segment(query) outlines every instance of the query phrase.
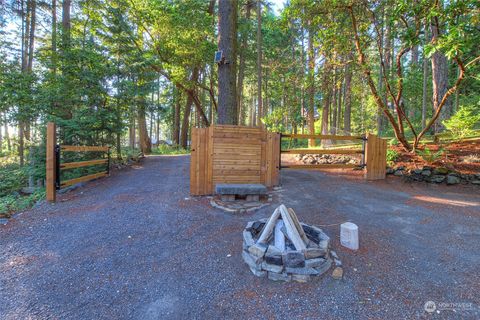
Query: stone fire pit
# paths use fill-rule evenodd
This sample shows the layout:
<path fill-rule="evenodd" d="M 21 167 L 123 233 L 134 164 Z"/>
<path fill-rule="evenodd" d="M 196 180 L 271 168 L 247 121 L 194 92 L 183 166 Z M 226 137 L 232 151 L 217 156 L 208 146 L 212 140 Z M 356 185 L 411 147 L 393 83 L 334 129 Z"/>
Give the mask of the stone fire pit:
<path fill-rule="evenodd" d="M 270 218 L 249 222 L 243 232 L 243 246 L 242 257 L 254 275 L 261 277 L 267 277 L 272 280 L 281 281 L 291 281 L 306 282 L 327 272 L 332 267 L 332 254 L 337 266 L 342 265 L 335 253 L 331 254 L 329 248 L 330 238 L 319 228 L 299 222 L 295 212 L 281 204 L 274 212 Z"/>

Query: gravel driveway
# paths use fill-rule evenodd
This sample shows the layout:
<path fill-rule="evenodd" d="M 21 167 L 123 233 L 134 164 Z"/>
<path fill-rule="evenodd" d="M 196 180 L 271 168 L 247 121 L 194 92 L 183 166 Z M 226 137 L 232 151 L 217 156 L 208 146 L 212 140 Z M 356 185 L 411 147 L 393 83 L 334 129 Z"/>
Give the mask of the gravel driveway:
<path fill-rule="evenodd" d="M 390 177 L 385 181 L 367 183 L 357 176 L 300 171 L 282 171 L 282 190 L 275 194 L 273 204 L 252 214 L 233 215 L 210 207 L 208 198 L 190 198 L 189 193 L 189 156 L 152 156 L 145 159 L 142 164 L 97 181 L 62 196 L 56 205 L 44 204 L 17 216 L 5 226 L 0 226 L 0 319 L 173 319 L 264 318 L 351 319 L 380 318 L 401 319 L 424 318 L 480 318 L 480 189 L 469 187 L 450 188 L 445 186 L 410 185 Z M 328 275 L 311 283 L 277 283 L 253 276 L 241 260 L 242 240 L 241 232 L 247 221 L 268 216 L 279 202 L 293 207 L 302 222 L 321 225 L 336 224 L 349 220 L 360 226 L 360 250 L 355 253 L 339 247 L 339 225 L 324 227 L 344 265 L 345 278 L 338 282 Z M 424 303 L 430 300 L 436 302 L 437 308 L 455 307 L 456 311 L 444 310 L 430 314 L 424 311 Z"/>

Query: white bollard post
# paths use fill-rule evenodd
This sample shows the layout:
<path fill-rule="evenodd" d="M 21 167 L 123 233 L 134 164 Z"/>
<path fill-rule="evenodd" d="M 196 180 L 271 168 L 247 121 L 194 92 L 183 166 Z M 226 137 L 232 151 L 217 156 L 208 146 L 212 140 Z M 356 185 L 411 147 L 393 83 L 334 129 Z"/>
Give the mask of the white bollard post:
<path fill-rule="evenodd" d="M 352 250 L 358 250 L 359 248 L 359 243 L 358 226 L 353 223 L 349 222 L 348 222 L 341 224 L 340 237 L 340 239 L 341 245 L 346 247 Z"/>

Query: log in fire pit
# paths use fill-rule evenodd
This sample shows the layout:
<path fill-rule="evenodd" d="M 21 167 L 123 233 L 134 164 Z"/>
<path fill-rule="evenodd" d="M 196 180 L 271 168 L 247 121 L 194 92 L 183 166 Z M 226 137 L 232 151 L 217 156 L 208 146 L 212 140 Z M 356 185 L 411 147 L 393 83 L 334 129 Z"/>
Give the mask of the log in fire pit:
<path fill-rule="evenodd" d="M 329 247 L 330 238 L 320 229 L 314 226 L 300 223 L 294 210 L 281 204 L 269 218 L 249 222 L 243 232 L 243 248 L 242 257 L 254 275 L 261 277 L 268 276 L 269 279 L 279 281 L 292 281 L 305 282 L 328 271 L 333 264 Z"/>

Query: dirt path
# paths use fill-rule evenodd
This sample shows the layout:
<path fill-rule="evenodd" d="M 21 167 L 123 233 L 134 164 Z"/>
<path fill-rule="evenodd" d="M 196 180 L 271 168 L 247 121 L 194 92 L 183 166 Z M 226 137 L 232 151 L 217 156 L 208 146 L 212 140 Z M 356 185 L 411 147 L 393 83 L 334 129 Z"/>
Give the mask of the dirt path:
<path fill-rule="evenodd" d="M 0 319 L 128 319 L 241 318 L 404 318 L 429 317 L 424 310 L 424 303 L 429 300 L 439 303 L 470 303 L 474 310 L 440 311 L 439 318 L 459 317 L 464 319 L 480 317 L 480 200 L 478 188 L 455 189 L 444 187 L 401 184 L 389 180 L 382 182 L 365 182 L 355 177 L 298 171 L 282 171 L 283 190 L 275 196 L 273 205 L 251 214 L 233 216 L 210 207 L 206 198 L 190 198 L 188 190 L 189 160 L 187 156 L 149 157 L 141 165 L 87 185 L 61 197 L 62 201 L 54 205 L 45 204 L 16 217 L 11 223 L 0 227 Z M 254 277 L 241 260 L 241 231 L 248 220 L 267 216 L 278 202 L 284 202 L 295 209 L 301 220 L 320 225 L 352 221 L 360 225 L 361 249 L 355 254 L 338 246 L 339 226 L 323 228 L 331 237 L 345 267 L 345 279 L 337 282 L 328 276 L 309 284 L 277 283 Z"/>

